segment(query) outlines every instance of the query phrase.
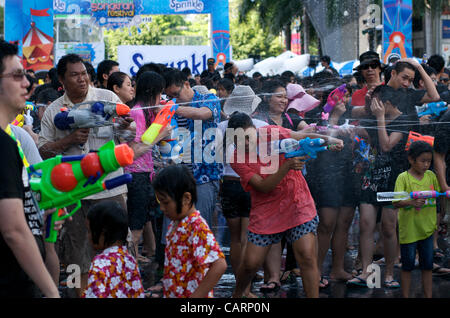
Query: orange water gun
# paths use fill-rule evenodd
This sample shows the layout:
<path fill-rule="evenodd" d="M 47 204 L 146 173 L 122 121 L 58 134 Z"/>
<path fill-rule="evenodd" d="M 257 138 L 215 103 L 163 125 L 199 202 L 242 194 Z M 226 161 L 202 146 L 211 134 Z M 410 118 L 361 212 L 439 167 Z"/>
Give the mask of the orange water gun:
<path fill-rule="evenodd" d="M 166 102 L 164 106 L 158 113 L 154 121 L 141 137 L 142 142 L 148 145 L 152 144 L 161 131 L 171 122 L 172 118 L 176 111 L 179 105 L 175 103 L 176 100 Z"/>
<path fill-rule="evenodd" d="M 426 142 L 432 146 L 433 146 L 434 142 L 434 137 L 432 136 L 422 135 L 416 132 L 412 131 L 411 130 L 408 136 L 407 141 L 405 148 L 406 151 L 408 151 L 411 144 L 416 141 L 422 141 Z"/>

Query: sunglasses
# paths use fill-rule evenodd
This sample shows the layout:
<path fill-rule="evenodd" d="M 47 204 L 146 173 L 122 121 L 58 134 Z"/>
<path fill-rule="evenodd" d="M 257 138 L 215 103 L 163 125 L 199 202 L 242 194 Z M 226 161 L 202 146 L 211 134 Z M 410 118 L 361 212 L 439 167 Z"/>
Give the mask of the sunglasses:
<path fill-rule="evenodd" d="M 439 81 L 439 82 L 446 83 L 450 80 L 450 78 L 441 78 Z"/>
<path fill-rule="evenodd" d="M 18 70 L 14 72 L 4 74 L 0 75 L 0 78 L 12 77 L 14 81 L 22 81 L 23 79 L 26 75 L 27 74 L 25 69 L 21 69 L 23 70 Z"/>
<path fill-rule="evenodd" d="M 375 69 L 379 67 L 380 67 L 380 63 L 376 62 L 372 62 L 374 63 L 366 64 L 362 66 L 361 67 L 362 70 L 366 70 L 370 68 L 369 67 L 372 69 Z"/>

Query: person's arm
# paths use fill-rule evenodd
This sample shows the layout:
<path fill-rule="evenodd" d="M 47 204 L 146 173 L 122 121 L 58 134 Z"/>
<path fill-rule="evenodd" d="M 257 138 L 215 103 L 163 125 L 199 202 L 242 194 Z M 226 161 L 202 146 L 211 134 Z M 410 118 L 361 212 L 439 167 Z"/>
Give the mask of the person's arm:
<path fill-rule="evenodd" d="M 327 145 L 331 145 L 333 146 L 329 149 L 334 151 L 334 150 L 338 151 L 342 150 L 344 145 L 342 140 L 326 135 L 319 134 L 306 131 L 302 130 L 304 131 L 291 131 L 291 135 L 290 137 L 297 140 L 300 140 L 308 137 L 312 139 L 319 138 L 323 139 L 325 140 Z"/>
<path fill-rule="evenodd" d="M 447 170 L 445 159 L 445 154 L 443 153 L 438 152 L 434 151 L 433 154 L 434 169 L 440 186 L 441 187 L 441 191 L 445 191 L 450 190 L 450 188 L 448 184 L 447 185 L 446 174 L 446 168 Z"/>
<path fill-rule="evenodd" d="M 211 264 L 207 273 L 203 279 L 198 286 L 194 293 L 191 294 L 190 298 L 204 298 L 208 296 L 208 294 L 214 287 L 223 275 L 227 268 L 227 264 L 224 258 L 221 257 L 212 263 Z"/>
<path fill-rule="evenodd" d="M 198 108 L 186 106 L 179 106 L 176 112 L 177 115 L 194 120 L 207 120 L 211 118 L 213 114 L 211 110 L 207 107 L 202 107 Z"/>
<path fill-rule="evenodd" d="M 36 242 L 26 222 L 23 210 L 23 204 L 21 199 L 13 199 L 4 199 L 0 200 L 0 233 L 16 258 L 19 264 L 25 272 L 39 288 L 46 297 L 59 298 L 59 292 L 45 265 L 41 256 Z"/>
<path fill-rule="evenodd" d="M 388 152 L 394 148 L 403 137 L 403 133 L 399 132 L 394 132 L 389 135 L 386 130 L 385 115 L 385 111 L 383 103 L 376 98 L 375 97 L 372 101 L 371 109 L 377 120 L 377 129 L 380 146 L 383 152 Z"/>
<path fill-rule="evenodd" d="M 422 208 L 426 201 L 425 199 L 408 199 L 410 200 L 395 201 L 393 202 L 393 206 L 396 208 L 402 208 L 413 207 L 417 209 L 418 209 Z"/>

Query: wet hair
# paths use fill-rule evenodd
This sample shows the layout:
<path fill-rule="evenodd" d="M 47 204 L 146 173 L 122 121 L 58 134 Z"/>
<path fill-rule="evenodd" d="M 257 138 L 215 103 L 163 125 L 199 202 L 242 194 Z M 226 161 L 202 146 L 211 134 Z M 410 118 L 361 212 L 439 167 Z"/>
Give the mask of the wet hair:
<path fill-rule="evenodd" d="M 128 77 L 128 75 L 126 73 L 122 72 L 113 72 L 109 77 L 107 83 L 107 89 L 114 92 L 114 85 L 116 85 L 120 88 L 121 88 L 124 82 L 126 77 Z"/>
<path fill-rule="evenodd" d="M 153 106 L 157 104 L 156 98 L 158 94 L 162 94 L 163 90 L 165 86 L 165 81 L 163 77 L 159 74 L 155 72 L 145 72 L 141 75 L 137 81 L 136 85 L 135 94 L 135 98 L 131 104 L 133 106 L 137 104 L 141 104 L 141 106 Z M 147 108 L 143 108 L 144 115 L 146 122 L 146 126 L 149 127 L 154 117 L 153 112 Z"/>
<path fill-rule="evenodd" d="M 413 83 L 415 88 L 418 88 L 419 86 L 419 81 L 422 80 L 422 77 L 419 71 L 417 70 L 415 70 L 415 75 Z M 430 66 L 426 64 L 421 64 L 426 73 L 430 76 L 433 74 L 437 74 L 436 70 Z"/>
<path fill-rule="evenodd" d="M 101 86 L 104 80 L 103 75 L 106 74 L 108 75 L 114 66 L 119 66 L 119 63 L 115 61 L 111 60 L 104 60 L 98 64 L 97 71 L 97 78 L 99 82 L 99 83 Z"/>
<path fill-rule="evenodd" d="M 125 245 L 128 233 L 128 220 L 126 212 L 120 204 L 115 201 L 102 201 L 90 207 L 87 214 L 87 218 L 89 221 L 89 227 L 93 243 L 97 245 L 102 234 L 104 235 L 104 243 L 106 246 L 110 246 L 118 241 Z"/>
<path fill-rule="evenodd" d="M 411 159 L 416 160 L 421 154 L 426 153 L 433 153 L 433 147 L 425 141 L 419 140 L 411 143 L 410 147 L 408 151 L 408 155 Z"/>
<path fill-rule="evenodd" d="M 18 54 L 18 46 L 7 42 L 3 40 L 0 40 L 0 73 L 3 73 L 5 69 L 4 61 L 5 57 L 14 56 Z"/>
<path fill-rule="evenodd" d="M 403 72 L 405 69 L 409 69 L 413 71 L 414 73 L 416 70 L 416 68 L 411 64 L 407 62 L 403 62 L 399 61 L 400 62 L 396 62 L 393 67 L 393 71 L 394 69 L 398 75 L 399 73 Z"/>
<path fill-rule="evenodd" d="M 236 111 L 230 115 L 227 128 L 231 128 L 235 129 L 240 128 L 244 129 L 244 130 L 250 127 L 255 127 L 251 118 L 248 114 L 241 112 Z"/>
<path fill-rule="evenodd" d="M 84 62 L 83 59 L 78 55 L 73 53 L 69 53 L 71 54 L 64 55 L 59 61 L 57 65 L 57 75 L 63 79 L 67 70 L 67 64 L 71 64 L 82 63 L 84 66 Z"/>
<path fill-rule="evenodd" d="M 190 203 L 190 207 L 197 202 L 197 195 L 196 182 L 192 174 L 185 165 L 178 164 L 176 165 L 168 166 L 157 173 L 152 183 L 155 193 L 167 194 L 176 204 L 177 214 L 182 213 L 182 203 L 183 195 L 187 192 L 191 194 L 192 200 Z"/>
<path fill-rule="evenodd" d="M 149 71 L 155 72 L 161 75 L 163 74 L 164 70 L 164 69 L 161 64 L 157 64 L 152 62 L 151 63 L 147 63 L 140 67 L 137 73 L 136 74 L 136 82 L 142 74 Z"/>
<path fill-rule="evenodd" d="M 181 87 L 187 79 L 187 77 L 184 73 L 177 69 L 171 69 L 163 74 L 165 81 L 165 88 L 167 88 L 173 85 L 178 86 L 176 87 Z"/>
<path fill-rule="evenodd" d="M 372 91 L 371 99 L 376 98 L 377 98 L 382 102 L 384 103 L 388 101 L 395 107 L 397 107 L 404 114 L 405 110 L 399 108 L 399 105 L 401 108 L 402 103 L 400 103 L 399 96 L 398 92 L 393 88 L 391 86 L 385 85 L 380 85 L 375 88 L 373 92 Z M 370 109 L 370 103 L 368 106 L 366 103 L 366 110 L 369 114 L 373 114 L 372 113 Z"/>
<path fill-rule="evenodd" d="M 441 71 L 444 67 L 445 66 L 445 62 L 444 58 L 440 55 L 436 54 L 437 55 L 433 55 L 428 59 L 427 64 L 435 69 L 437 73 L 440 73 Z"/>

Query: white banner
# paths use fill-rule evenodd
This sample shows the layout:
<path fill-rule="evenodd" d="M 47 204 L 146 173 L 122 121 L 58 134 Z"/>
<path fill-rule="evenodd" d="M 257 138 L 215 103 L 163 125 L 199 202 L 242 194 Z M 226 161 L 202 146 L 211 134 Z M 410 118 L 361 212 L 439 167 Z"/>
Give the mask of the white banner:
<path fill-rule="evenodd" d="M 207 69 L 207 60 L 211 55 L 211 47 L 207 46 L 158 46 L 152 45 L 146 46 L 142 45 L 140 46 L 124 45 L 122 46 L 118 46 L 118 59 L 120 70 L 130 75 L 135 75 L 141 66 L 149 62 L 165 64 L 169 67 L 181 69 L 185 67 L 189 67 L 193 75 L 198 74 Z"/>

